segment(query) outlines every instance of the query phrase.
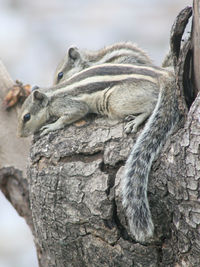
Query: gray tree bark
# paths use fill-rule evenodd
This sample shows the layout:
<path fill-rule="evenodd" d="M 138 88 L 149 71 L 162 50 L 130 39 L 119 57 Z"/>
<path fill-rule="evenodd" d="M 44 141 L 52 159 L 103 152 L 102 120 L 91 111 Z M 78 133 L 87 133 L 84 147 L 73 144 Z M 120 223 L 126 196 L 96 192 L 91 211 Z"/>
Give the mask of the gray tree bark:
<path fill-rule="evenodd" d="M 199 54 L 200 45 L 199 32 L 199 20 L 195 20 L 197 15 L 199 19 L 199 2 L 194 0 L 194 9 L 192 38 L 187 39 L 182 46 L 180 44 L 183 32 L 191 13 L 191 8 L 187 8 L 180 13 L 172 28 L 171 39 L 171 46 L 176 67 L 177 84 L 179 89 L 179 102 L 183 117 L 182 121 L 167 142 L 158 158 L 154 163 L 151 171 L 148 188 L 148 197 L 155 227 L 155 240 L 148 244 L 138 244 L 130 235 L 124 211 L 121 202 L 121 195 L 120 182 L 122 178 L 126 159 L 139 133 L 126 136 L 123 130 L 123 123 L 114 123 L 101 117 L 88 116 L 84 125 L 72 125 L 64 129 L 49 134 L 41 138 L 35 134 L 30 153 L 30 160 L 28 170 L 28 180 L 22 178 L 22 174 L 14 168 L 0 168 L 0 186 L 3 192 L 12 200 L 13 190 L 23 197 L 20 205 L 14 205 L 19 212 L 22 204 L 21 215 L 26 217 L 34 235 L 40 267 L 80 267 L 84 266 L 91 267 L 115 266 L 126 267 L 140 266 L 144 267 L 165 266 L 200 266 L 200 208 L 199 199 L 200 161 L 199 157 L 200 137 L 200 126 L 199 122 L 200 106 L 199 88 L 198 81 L 199 69 L 196 70 L 194 57 Z M 9 184 L 14 184 L 16 188 L 10 190 Z M 12 203 L 19 203 L 16 198 Z"/>

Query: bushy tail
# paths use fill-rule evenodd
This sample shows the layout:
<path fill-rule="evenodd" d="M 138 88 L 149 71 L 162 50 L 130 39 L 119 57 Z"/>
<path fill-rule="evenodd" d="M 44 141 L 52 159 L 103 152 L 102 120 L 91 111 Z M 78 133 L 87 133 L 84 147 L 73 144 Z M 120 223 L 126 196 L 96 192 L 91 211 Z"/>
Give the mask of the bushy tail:
<path fill-rule="evenodd" d="M 159 153 L 160 149 L 164 144 L 168 136 L 172 131 L 176 123 L 179 119 L 178 103 L 176 97 L 176 84 L 174 75 L 170 73 L 167 76 L 160 79 L 160 91 L 158 100 L 155 109 L 147 122 L 142 132 L 138 138 L 129 156 L 125 166 L 125 175 L 122 184 L 122 189 L 123 205 L 125 208 L 131 232 L 137 241 L 142 242 L 153 236 L 154 228 L 149 207 L 147 196 L 147 190 L 148 178 L 152 163 L 157 154 Z"/>

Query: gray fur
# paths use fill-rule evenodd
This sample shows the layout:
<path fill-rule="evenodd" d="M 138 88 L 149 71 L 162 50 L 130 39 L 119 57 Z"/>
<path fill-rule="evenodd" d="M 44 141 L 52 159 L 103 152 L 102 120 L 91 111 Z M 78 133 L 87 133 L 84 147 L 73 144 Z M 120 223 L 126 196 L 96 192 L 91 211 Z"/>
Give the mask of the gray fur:
<path fill-rule="evenodd" d="M 147 192 L 148 178 L 152 163 L 158 153 L 165 142 L 168 136 L 172 131 L 179 118 L 178 104 L 176 97 L 176 88 L 175 79 L 173 76 L 160 79 L 161 87 L 160 94 L 155 108 L 153 112 L 136 142 L 129 156 L 125 166 L 125 175 L 122 184 L 123 204 L 125 208 L 131 232 L 137 241 L 142 242 L 146 241 L 153 236 L 154 228 L 147 197 Z"/>

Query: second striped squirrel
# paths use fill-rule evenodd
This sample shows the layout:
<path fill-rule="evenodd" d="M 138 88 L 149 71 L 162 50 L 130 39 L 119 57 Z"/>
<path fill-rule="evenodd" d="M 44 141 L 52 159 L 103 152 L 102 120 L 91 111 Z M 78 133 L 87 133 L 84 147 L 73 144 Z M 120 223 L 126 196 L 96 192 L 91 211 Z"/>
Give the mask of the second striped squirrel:
<path fill-rule="evenodd" d="M 82 70 L 92 66 L 97 65 L 108 63 L 113 64 L 133 64 L 152 65 L 152 61 L 148 55 L 141 49 L 134 44 L 130 42 L 123 42 L 119 43 L 116 43 L 112 45 L 108 46 L 96 51 L 81 50 L 75 47 L 70 47 L 62 60 L 57 67 L 55 72 L 54 79 L 54 84 L 58 84 L 64 81 L 70 77 L 74 74 L 79 72 Z"/>

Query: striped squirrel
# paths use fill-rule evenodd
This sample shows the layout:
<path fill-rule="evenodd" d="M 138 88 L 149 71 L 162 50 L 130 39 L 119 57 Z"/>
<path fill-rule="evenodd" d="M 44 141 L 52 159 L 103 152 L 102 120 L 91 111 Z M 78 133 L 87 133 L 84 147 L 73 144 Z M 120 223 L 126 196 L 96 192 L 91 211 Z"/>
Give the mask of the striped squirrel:
<path fill-rule="evenodd" d="M 152 61 L 145 52 L 141 49 L 137 47 L 137 45 L 130 42 L 122 42 L 120 43 L 116 43 L 99 50 L 95 51 L 80 50 L 75 47 L 70 47 L 67 52 L 63 59 L 59 64 L 56 69 L 54 77 L 54 85 L 64 81 L 65 80 L 70 77 L 74 74 L 79 72 L 84 69 L 92 66 L 97 65 L 108 63 L 117 64 L 141 64 L 152 65 Z"/>
<path fill-rule="evenodd" d="M 154 159 L 178 120 L 178 110 L 176 96 L 176 87 L 174 74 L 164 69 L 157 67 L 141 65 L 111 64 L 104 64 L 102 65 L 94 66 L 80 72 L 64 82 L 51 88 L 34 90 L 24 103 L 20 112 L 18 122 L 18 136 L 25 137 L 32 134 L 40 129 L 42 135 L 61 128 L 78 120 L 89 113 L 95 113 L 107 116 L 111 118 L 123 119 L 129 115 L 134 115 L 133 120 L 129 122 L 125 129 L 135 131 L 140 124 L 148 117 L 150 117 L 132 149 L 125 166 L 125 175 L 122 180 L 122 197 L 130 227 L 131 232 L 137 241 L 143 242 L 150 238 L 153 234 L 154 228 L 149 207 L 147 196 L 147 188 L 148 178 L 151 166 Z M 54 123 L 48 124 L 48 120 L 53 117 L 58 119 Z"/>

